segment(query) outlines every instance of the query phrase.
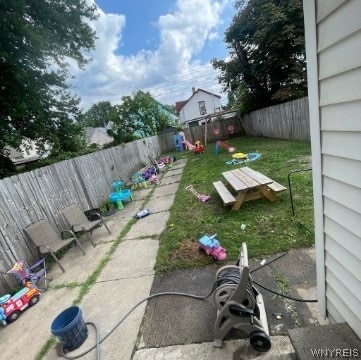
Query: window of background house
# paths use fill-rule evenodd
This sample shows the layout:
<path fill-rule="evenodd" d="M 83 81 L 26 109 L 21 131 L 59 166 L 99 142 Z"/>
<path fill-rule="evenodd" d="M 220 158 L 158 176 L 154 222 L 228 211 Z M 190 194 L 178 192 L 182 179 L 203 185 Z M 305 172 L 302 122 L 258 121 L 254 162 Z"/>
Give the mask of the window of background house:
<path fill-rule="evenodd" d="M 205 101 L 201 101 L 197 104 L 199 104 L 199 107 L 200 115 L 204 115 L 207 114 L 205 105 Z"/>

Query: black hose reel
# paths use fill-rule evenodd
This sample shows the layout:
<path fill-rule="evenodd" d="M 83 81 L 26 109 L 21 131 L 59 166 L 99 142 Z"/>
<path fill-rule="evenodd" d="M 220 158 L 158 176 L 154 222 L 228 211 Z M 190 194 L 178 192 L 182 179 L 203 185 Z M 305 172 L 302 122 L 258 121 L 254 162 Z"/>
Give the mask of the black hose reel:
<path fill-rule="evenodd" d="M 217 309 L 217 316 L 214 329 L 214 346 L 218 347 L 222 347 L 223 340 L 229 331 L 234 328 L 239 330 L 246 335 L 244 337 L 250 339 L 250 344 L 255 351 L 262 352 L 266 352 L 271 348 L 271 344 L 265 309 L 262 295 L 259 292 L 253 285 L 248 265 L 248 254 L 246 244 L 243 242 L 239 261 L 239 265 L 228 265 L 219 269 L 216 275 L 216 284 L 217 288 L 214 292 L 214 302 Z"/>

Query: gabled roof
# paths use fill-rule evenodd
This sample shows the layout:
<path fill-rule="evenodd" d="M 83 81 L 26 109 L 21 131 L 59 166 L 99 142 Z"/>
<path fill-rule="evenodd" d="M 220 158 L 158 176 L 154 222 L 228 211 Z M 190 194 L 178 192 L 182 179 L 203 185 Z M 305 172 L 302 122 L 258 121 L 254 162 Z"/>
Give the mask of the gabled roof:
<path fill-rule="evenodd" d="M 192 96 L 187 100 L 176 102 L 176 111 L 179 112 L 192 98 L 194 96 L 198 93 L 201 92 L 203 92 L 216 97 L 220 98 L 222 97 L 218 95 L 202 89 L 198 88 L 197 90 L 193 92 Z"/>
<path fill-rule="evenodd" d="M 176 108 L 176 110 L 178 113 L 187 102 L 189 100 L 184 100 L 186 101 L 182 101 L 176 102 L 175 106 Z"/>

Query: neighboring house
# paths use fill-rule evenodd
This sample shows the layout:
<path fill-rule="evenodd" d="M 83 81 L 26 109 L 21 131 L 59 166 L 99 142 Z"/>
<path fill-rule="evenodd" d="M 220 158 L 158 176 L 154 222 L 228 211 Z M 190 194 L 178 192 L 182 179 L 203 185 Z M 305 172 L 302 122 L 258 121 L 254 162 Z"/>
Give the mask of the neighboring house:
<path fill-rule="evenodd" d="M 160 103 L 156 100 L 152 98 L 157 105 L 160 111 L 164 114 L 168 116 L 170 120 L 169 126 L 177 125 L 179 122 L 179 117 L 169 109 L 162 104 Z"/>
<path fill-rule="evenodd" d="M 312 154 L 315 222 L 315 237 L 317 272 L 318 302 L 321 312 L 333 322 L 347 322 L 359 337 L 361 336 L 361 151 L 361 0 L 356 0 L 304 0 L 306 46 Z"/>
<path fill-rule="evenodd" d="M 18 149 L 15 149 L 9 146 L 5 147 L 9 152 L 9 157 L 15 165 L 21 165 L 27 163 L 36 161 L 40 159 L 45 158 L 49 155 L 50 151 L 50 146 L 45 144 L 45 151 L 40 153 L 38 147 L 34 141 L 29 139 L 24 139 Z"/>
<path fill-rule="evenodd" d="M 95 144 L 100 147 L 102 147 L 106 144 L 110 143 L 114 141 L 114 138 L 108 135 L 107 130 L 112 128 L 112 124 L 107 124 L 109 125 L 105 128 L 99 127 L 95 128 L 89 127 L 85 128 L 86 132 L 86 137 L 87 145 L 91 146 L 89 145 Z"/>
<path fill-rule="evenodd" d="M 197 91 L 193 86 L 192 91 L 192 96 L 188 100 L 176 102 L 176 110 L 179 115 L 180 123 L 187 126 L 198 126 L 200 120 L 204 120 L 208 116 L 216 113 L 221 111 L 222 109 L 220 101 L 221 96 L 212 93 L 199 88 Z"/>
<path fill-rule="evenodd" d="M 169 126 L 176 126 L 179 122 L 179 117 L 164 105 L 159 102 L 152 97 L 149 92 L 145 93 L 139 89 L 138 93 L 142 94 L 144 96 L 148 97 L 158 108 L 161 113 L 167 116 L 169 120 L 168 125 Z M 134 135 L 140 138 L 143 138 L 147 135 L 142 131 L 138 130 L 134 132 Z M 136 122 L 141 123 L 141 119 L 140 119 Z M 155 122 L 156 118 L 155 120 L 154 118 L 154 124 Z M 137 115 L 139 115 L 142 113 L 140 112 L 141 113 Z"/>

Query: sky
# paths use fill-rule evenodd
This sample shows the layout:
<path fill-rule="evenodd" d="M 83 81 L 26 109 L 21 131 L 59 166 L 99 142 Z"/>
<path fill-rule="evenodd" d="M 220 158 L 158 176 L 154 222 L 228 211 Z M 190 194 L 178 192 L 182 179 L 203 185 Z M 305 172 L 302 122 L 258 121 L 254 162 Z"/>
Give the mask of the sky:
<path fill-rule="evenodd" d="M 139 90 L 148 92 L 161 103 L 173 105 L 178 101 L 187 100 L 192 94 L 192 87 L 203 89 L 222 96 L 222 104 L 227 102 L 226 95 L 221 93 L 222 88 L 217 79 L 217 71 L 212 68 L 210 62 L 212 58 L 223 59 L 229 55 L 223 40 L 224 32 L 229 25 L 235 13 L 234 0 L 95 0 L 98 7 L 99 17 L 91 25 L 96 32 L 95 50 L 89 53 L 93 60 L 81 70 L 72 65 L 73 78 L 71 85 L 75 94 L 81 98 L 81 108 L 85 111 L 98 101 L 109 101 L 113 104 L 120 104 L 122 96 L 127 96 Z"/>

